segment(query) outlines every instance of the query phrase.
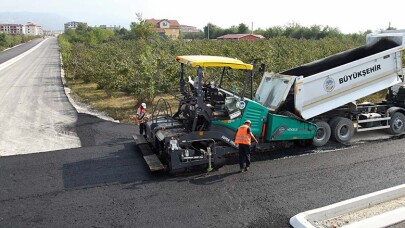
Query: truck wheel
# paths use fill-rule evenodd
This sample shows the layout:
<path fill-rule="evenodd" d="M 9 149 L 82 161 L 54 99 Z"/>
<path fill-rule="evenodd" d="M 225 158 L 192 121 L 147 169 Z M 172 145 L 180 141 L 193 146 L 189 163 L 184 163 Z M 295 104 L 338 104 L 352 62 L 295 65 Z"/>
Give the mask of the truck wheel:
<path fill-rule="evenodd" d="M 324 145 L 328 142 L 331 135 L 331 130 L 329 124 L 324 121 L 318 121 L 314 123 L 317 125 L 317 130 L 315 136 L 312 141 L 312 144 L 315 146 L 319 147 Z"/>
<path fill-rule="evenodd" d="M 340 143 L 344 144 L 348 144 L 348 143 L 351 139 L 354 133 L 354 127 L 353 122 L 349 119 L 341 117 L 338 117 L 330 122 L 332 123 L 331 128 L 332 133 L 331 135 L 333 140 Z"/>
<path fill-rule="evenodd" d="M 399 134 L 403 132 L 405 128 L 405 115 L 399 112 L 395 112 L 391 117 L 390 124 L 390 128 L 388 129 L 389 133 L 395 135 Z"/>
<path fill-rule="evenodd" d="M 332 118 L 328 121 L 330 127 L 332 128 L 332 127 L 335 123 L 336 122 L 340 120 L 340 118 L 343 118 L 341 117 L 336 117 L 336 116 Z"/>

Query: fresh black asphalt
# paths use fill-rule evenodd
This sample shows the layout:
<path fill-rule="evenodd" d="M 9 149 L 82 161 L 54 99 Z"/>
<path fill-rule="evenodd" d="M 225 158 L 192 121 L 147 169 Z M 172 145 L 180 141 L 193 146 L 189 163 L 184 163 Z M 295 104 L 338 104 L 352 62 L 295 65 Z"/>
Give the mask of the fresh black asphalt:
<path fill-rule="evenodd" d="M 218 170 L 207 175 L 202 171 L 183 174 L 178 176 L 169 176 L 164 173 L 153 174 L 149 172 L 141 155 L 132 141 L 131 136 L 137 129 L 134 125 L 108 122 L 86 114 L 79 114 L 77 131 L 84 147 L 50 152 L 4 157 L 0 157 L 0 227 L 289 227 L 289 218 L 300 212 L 326 205 L 404 183 L 405 179 L 405 151 L 403 147 L 405 140 L 402 136 L 394 140 L 366 143 L 332 152 L 316 153 L 309 148 L 305 149 L 293 147 L 268 153 L 258 153 L 253 155 L 252 169 L 248 173 L 239 174 L 236 158 L 229 158 L 228 164 Z"/>
<path fill-rule="evenodd" d="M 10 49 L 4 50 L 6 51 L 1 52 L 0 57 L 0 64 L 5 62 L 12 58 L 21 54 L 35 46 L 42 41 L 44 40 L 42 39 L 35 39 L 21 45 L 19 45 Z"/>

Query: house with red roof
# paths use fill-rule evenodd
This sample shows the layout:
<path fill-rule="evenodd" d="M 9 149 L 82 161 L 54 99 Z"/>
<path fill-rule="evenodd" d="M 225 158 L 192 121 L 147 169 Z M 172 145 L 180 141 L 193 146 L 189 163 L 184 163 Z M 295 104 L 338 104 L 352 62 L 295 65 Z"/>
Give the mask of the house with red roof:
<path fill-rule="evenodd" d="M 216 38 L 219 40 L 254 40 L 261 39 L 265 38 L 261 35 L 249 34 L 227 34 Z"/>
<path fill-rule="evenodd" d="M 147 19 L 146 22 L 151 24 L 154 25 L 156 32 L 166 35 L 169 38 L 174 39 L 178 39 L 180 35 L 180 25 L 177 20 L 159 19 Z"/>

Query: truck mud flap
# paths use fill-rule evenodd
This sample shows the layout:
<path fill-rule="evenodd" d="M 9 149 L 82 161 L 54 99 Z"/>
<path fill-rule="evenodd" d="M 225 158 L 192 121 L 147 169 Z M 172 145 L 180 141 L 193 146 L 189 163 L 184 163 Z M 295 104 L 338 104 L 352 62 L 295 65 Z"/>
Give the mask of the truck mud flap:
<path fill-rule="evenodd" d="M 144 159 L 148 166 L 151 172 L 155 172 L 160 171 L 165 169 L 164 165 L 161 162 L 155 153 L 154 154 L 151 148 L 143 136 L 137 135 L 133 135 L 133 140 L 134 138 L 135 143 L 141 152 L 144 158 Z"/>

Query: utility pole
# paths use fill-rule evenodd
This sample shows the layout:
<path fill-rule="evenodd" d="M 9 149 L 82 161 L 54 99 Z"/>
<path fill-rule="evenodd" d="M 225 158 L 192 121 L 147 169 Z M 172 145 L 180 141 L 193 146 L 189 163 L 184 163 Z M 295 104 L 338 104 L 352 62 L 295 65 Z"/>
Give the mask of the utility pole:
<path fill-rule="evenodd" d="M 252 25 L 251 28 L 251 34 L 253 34 L 253 22 L 250 24 Z"/>

